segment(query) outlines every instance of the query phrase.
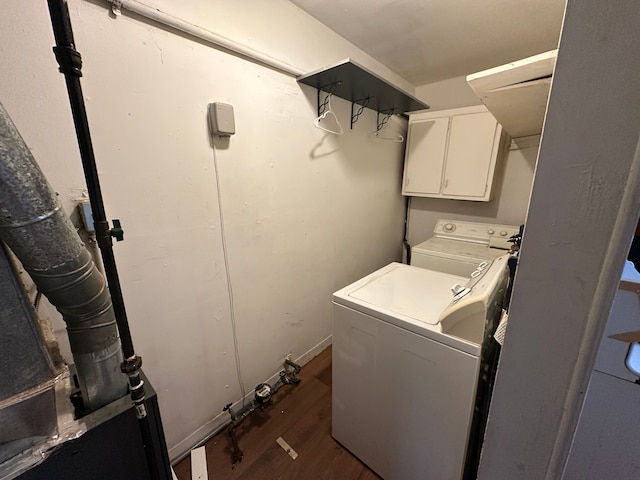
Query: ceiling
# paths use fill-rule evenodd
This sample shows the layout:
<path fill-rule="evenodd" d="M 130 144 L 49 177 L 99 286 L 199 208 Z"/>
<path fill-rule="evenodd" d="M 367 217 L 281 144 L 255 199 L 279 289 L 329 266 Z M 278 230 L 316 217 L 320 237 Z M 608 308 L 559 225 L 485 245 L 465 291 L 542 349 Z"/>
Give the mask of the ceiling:
<path fill-rule="evenodd" d="M 564 9 L 565 0 L 310 0 L 290 0 L 290 1 L 416 86 L 476 72 L 557 48 Z"/>

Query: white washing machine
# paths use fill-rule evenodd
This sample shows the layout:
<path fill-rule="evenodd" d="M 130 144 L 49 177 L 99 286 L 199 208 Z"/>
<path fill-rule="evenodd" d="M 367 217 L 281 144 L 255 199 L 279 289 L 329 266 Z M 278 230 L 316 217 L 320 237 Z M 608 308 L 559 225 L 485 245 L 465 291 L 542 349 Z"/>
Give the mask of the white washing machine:
<path fill-rule="evenodd" d="M 498 323 L 507 275 L 507 254 L 480 268 L 473 279 L 397 263 L 393 263 L 334 293 L 332 417 L 332 436 L 386 480 L 460 480 L 463 471 L 476 394 L 483 339 L 492 333 Z"/>
<path fill-rule="evenodd" d="M 441 219 L 436 222 L 433 236 L 425 241 L 412 247 L 410 264 L 424 268 L 467 277 L 472 273 L 481 262 L 488 262 L 497 257 L 506 253 L 510 247 L 509 238 L 519 232 L 519 226 L 478 223 Z"/>

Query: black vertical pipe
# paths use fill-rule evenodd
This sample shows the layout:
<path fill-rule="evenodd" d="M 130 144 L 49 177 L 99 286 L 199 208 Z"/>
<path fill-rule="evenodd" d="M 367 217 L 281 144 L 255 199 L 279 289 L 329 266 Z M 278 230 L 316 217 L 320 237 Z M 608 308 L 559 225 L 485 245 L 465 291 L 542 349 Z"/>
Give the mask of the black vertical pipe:
<path fill-rule="evenodd" d="M 60 66 L 60 71 L 64 74 L 80 151 L 96 232 L 115 313 L 125 359 L 129 358 L 135 355 L 113 252 L 112 243 L 99 180 L 80 80 L 82 64 L 81 56 L 75 49 L 67 2 L 63 0 L 48 0 L 49 9 L 52 22 L 55 40 L 57 45 L 54 49 L 55 56 Z"/>
<path fill-rule="evenodd" d="M 53 49 L 61 72 L 65 77 L 84 173 L 90 200 L 98 245 L 100 249 L 121 341 L 124 358 L 121 369 L 128 377 L 131 396 L 139 423 L 150 475 L 153 480 L 160 478 L 159 470 L 156 460 L 153 432 L 148 419 L 145 398 L 144 383 L 140 377 L 141 358 L 135 354 L 112 247 L 111 231 L 106 216 L 92 144 L 80 80 L 82 64 L 81 55 L 76 51 L 67 0 L 47 0 L 56 43 Z"/>

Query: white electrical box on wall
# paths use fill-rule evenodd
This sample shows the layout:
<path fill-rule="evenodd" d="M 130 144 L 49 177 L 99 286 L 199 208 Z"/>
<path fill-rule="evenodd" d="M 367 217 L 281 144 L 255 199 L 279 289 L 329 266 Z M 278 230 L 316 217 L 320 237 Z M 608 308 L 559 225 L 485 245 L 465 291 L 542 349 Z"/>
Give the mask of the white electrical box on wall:
<path fill-rule="evenodd" d="M 209 104 L 208 112 L 209 123 L 212 135 L 223 136 L 230 136 L 235 134 L 235 124 L 233 106 L 225 103 L 216 102 Z"/>

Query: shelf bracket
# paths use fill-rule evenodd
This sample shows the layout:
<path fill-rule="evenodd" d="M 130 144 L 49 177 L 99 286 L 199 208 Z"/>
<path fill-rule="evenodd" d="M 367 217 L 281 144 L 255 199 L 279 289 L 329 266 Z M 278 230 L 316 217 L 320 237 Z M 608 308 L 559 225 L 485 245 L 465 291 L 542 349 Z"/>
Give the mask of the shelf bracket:
<path fill-rule="evenodd" d="M 353 125 L 356 123 L 363 111 L 368 105 L 371 99 L 376 97 L 368 97 L 358 100 L 353 100 L 351 104 L 351 121 L 350 128 L 353 129 Z M 359 106 L 356 112 L 354 113 L 354 104 L 358 104 Z"/>
<path fill-rule="evenodd" d="M 320 117 L 325 111 L 335 88 L 337 86 L 342 82 L 338 81 L 327 85 L 317 88 L 317 109 L 318 117 Z M 321 104 L 320 98 L 321 92 L 325 91 L 326 95 Z"/>
<path fill-rule="evenodd" d="M 378 132 L 387 124 L 391 117 L 394 113 L 395 109 L 395 107 L 394 107 L 389 110 L 385 112 L 380 112 L 382 111 L 377 112 L 376 121 L 376 132 Z M 383 115 L 382 119 L 380 119 L 381 114 Z"/>

